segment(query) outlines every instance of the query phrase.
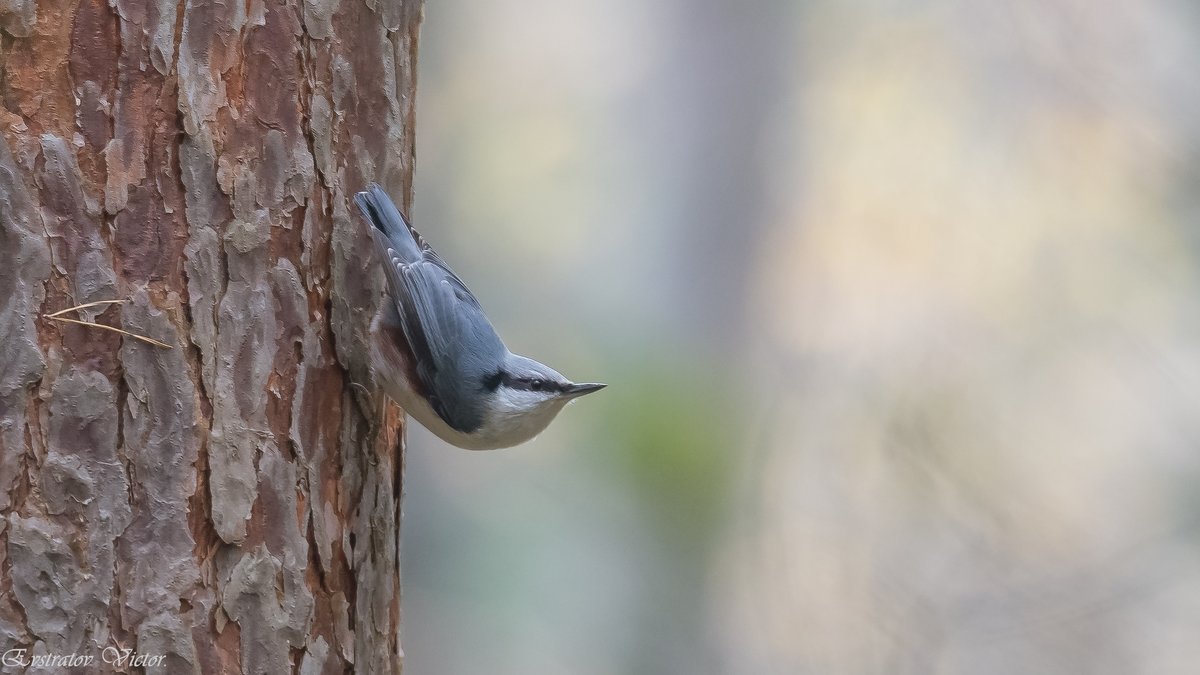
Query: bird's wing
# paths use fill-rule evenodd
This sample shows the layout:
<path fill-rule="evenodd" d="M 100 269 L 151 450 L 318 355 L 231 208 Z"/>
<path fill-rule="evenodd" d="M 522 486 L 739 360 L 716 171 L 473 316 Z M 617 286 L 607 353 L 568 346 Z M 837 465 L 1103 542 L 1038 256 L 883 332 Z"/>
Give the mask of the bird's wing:
<path fill-rule="evenodd" d="M 391 298 L 400 316 L 401 326 L 416 360 L 415 369 L 421 387 L 431 406 L 450 427 L 467 434 L 483 424 L 484 409 L 479 405 L 484 380 L 502 359 L 506 349 L 469 289 L 425 242 L 417 238 L 384 192 L 376 189 L 359 194 L 358 202 L 364 214 L 373 225 L 372 234 L 385 268 Z M 378 222 L 379 217 L 388 217 L 390 211 L 404 223 L 403 230 Z M 419 256 L 413 254 L 413 241 L 419 242 Z"/>

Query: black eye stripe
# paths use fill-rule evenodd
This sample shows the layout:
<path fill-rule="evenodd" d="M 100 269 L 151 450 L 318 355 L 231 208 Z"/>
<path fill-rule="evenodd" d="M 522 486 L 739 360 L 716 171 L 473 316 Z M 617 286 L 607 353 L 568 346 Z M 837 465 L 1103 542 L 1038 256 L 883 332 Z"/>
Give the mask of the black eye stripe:
<path fill-rule="evenodd" d="M 496 373 L 486 376 L 483 381 L 483 385 L 487 391 L 495 391 L 500 385 L 500 384 L 506 380 L 504 373 L 497 371 Z"/>
<path fill-rule="evenodd" d="M 562 387 L 557 381 L 539 378 L 518 376 L 501 371 L 486 377 L 483 382 L 484 386 L 489 390 L 493 390 L 502 384 L 508 388 L 516 390 L 562 392 Z"/>

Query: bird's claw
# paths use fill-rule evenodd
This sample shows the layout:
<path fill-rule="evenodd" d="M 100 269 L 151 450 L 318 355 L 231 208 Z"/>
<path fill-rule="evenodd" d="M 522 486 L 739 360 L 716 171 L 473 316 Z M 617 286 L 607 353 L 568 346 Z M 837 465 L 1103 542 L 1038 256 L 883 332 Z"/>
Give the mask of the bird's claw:
<path fill-rule="evenodd" d="M 380 429 L 380 420 L 382 413 L 381 407 L 377 405 L 375 398 L 367 387 L 360 383 L 351 381 L 350 385 L 353 392 L 356 404 L 367 423 L 367 436 L 370 440 L 372 447 Z M 368 453 L 368 460 L 372 465 L 377 464 L 377 459 L 373 453 Z"/>

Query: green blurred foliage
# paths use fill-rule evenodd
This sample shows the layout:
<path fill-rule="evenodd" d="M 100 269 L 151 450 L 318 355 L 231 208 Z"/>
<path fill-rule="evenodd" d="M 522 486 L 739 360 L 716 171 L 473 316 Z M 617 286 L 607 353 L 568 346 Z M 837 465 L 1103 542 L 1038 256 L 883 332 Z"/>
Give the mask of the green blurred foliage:
<path fill-rule="evenodd" d="M 725 524 L 733 489 L 744 452 L 745 418 L 739 386 L 719 358 L 682 358 L 676 352 L 619 364 L 611 395 L 592 402 L 600 408 L 595 417 L 604 426 L 593 433 L 607 437 L 612 455 L 597 459 L 617 472 L 615 479 L 629 483 L 641 501 L 639 511 L 671 547 L 693 552 L 718 534 Z"/>

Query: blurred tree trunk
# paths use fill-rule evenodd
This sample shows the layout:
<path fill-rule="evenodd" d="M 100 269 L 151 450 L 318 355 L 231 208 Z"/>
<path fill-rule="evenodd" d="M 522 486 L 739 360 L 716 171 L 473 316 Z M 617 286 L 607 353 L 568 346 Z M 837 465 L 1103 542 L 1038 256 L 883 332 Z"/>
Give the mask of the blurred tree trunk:
<path fill-rule="evenodd" d="M 121 646 L 163 661 L 162 673 L 398 672 L 400 668 L 398 533 L 403 464 L 399 410 L 376 401 L 363 411 L 351 383 L 364 381 L 362 341 L 383 280 L 369 267 L 369 243 L 347 197 L 373 179 L 409 202 L 413 151 L 413 101 L 420 0 L 0 0 L 0 542 L 0 653 L 31 660 L 35 654 L 93 656 L 79 672 L 104 671 L 105 646 Z M 72 305 L 118 297 L 129 302 L 71 314 L 164 341 L 168 350 L 95 328 L 58 322 L 43 315 Z M 381 411 L 385 420 L 376 434 L 367 420 Z"/>

